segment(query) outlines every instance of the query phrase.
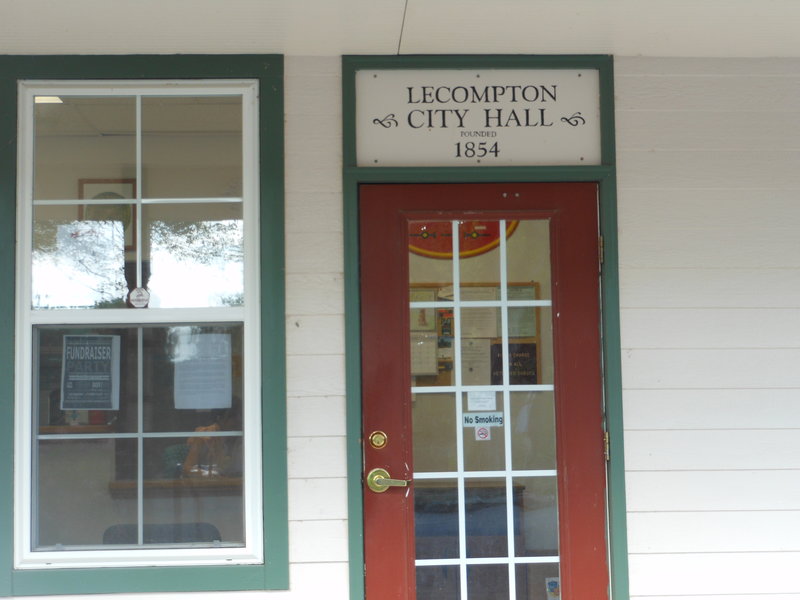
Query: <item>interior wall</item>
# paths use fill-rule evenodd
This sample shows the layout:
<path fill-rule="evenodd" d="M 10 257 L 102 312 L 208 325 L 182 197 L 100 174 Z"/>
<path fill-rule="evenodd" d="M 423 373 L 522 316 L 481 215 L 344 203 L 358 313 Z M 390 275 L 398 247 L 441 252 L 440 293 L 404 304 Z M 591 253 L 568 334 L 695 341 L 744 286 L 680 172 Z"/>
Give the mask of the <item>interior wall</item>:
<path fill-rule="evenodd" d="M 800 164 L 797 93 L 800 82 L 800 60 L 616 58 L 615 62 L 617 124 L 621 309 L 631 597 L 692 598 L 711 595 L 722 598 L 800 593 L 796 565 L 800 563 L 800 401 L 800 348 L 800 241 L 798 237 Z"/>

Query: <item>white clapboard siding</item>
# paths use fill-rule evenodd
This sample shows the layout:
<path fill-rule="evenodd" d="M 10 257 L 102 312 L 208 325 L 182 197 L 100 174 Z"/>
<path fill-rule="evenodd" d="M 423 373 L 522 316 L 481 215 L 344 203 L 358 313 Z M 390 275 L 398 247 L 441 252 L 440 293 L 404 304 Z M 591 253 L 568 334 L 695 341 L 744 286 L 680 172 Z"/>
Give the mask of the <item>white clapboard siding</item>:
<path fill-rule="evenodd" d="M 288 455 L 287 459 L 290 478 L 337 478 L 346 477 L 345 448 L 345 436 L 337 437 L 306 437 L 288 438 Z"/>
<path fill-rule="evenodd" d="M 630 592 L 632 597 L 656 595 L 666 596 L 699 595 L 714 596 L 714 600 L 727 600 L 727 595 L 747 594 L 759 599 L 771 597 L 778 594 L 795 594 L 800 593 L 800 578 L 798 572 L 800 552 L 764 552 L 760 553 L 715 553 L 635 554 L 630 557 Z"/>
<path fill-rule="evenodd" d="M 341 520 L 347 518 L 347 478 L 304 478 L 302 479 L 290 479 L 288 483 L 289 493 L 289 519 L 293 521 L 308 520 Z M 325 501 L 320 501 L 321 497 Z"/>
<path fill-rule="evenodd" d="M 630 512 L 731 511 L 795 511 L 800 507 L 800 471 L 769 470 L 695 471 L 635 471 L 627 473 L 627 507 Z M 647 543 L 632 539 L 630 543 L 637 544 Z"/>
<path fill-rule="evenodd" d="M 341 202 L 341 194 L 329 192 L 311 192 L 291 194 L 286 196 L 286 228 L 288 234 L 299 233 L 315 233 L 320 232 L 343 231 L 343 220 Z"/>
<path fill-rule="evenodd" d="M 289 525 L 291 576 L 291 591 L 259 595 L 280 600 L 349 599 L 348 537 L 344 354 L 344 302 L 341 175 L 341 93 L 340 58 L 285 57 L 285 157 L 287 394 Z"/>
<path fill-rule="evenodd" d="M 623 301 L 622 308 L 687 308 L 691 307 L 714 308 L 800 308 L 800 268 L 743 268 L 738 266 L 729 268 L 624 268 L 620 274 L 620 291 Z"/>
<path fill-rule="evenodd" d="M 797 429 L 780 430 L 659 430 L 627 432 L 625 442 L 626 468 L 631 471 L 644 470 L 729 470 L 776 469 L 795 470 L 800 474 L 800 436 Z"/>
<path fill-rule="evenodd" d="M 679 594 L 673 595 L 656 595 L 638 596 L 630 595 L 630 600 L 711 600 L 709 595 Z M 720 597 L 726 600 L 754 600 L 761 597 L 757 594 L 726 594 Z M 782 593 L 777 597 L 781 600 L 800 600 L 800 593 L 794 594 L 788 594 Z"/>
<path fill-rule="evenodd" d="M 343 562 L 347 560 L 347 545 L 341 542 L 347 539 L 347 520 L 340 520 L 317 520 L 293 521 L 289 523 L 289 556 L 290 562 L 300 563 L 305 562 Z"/>
<path fill-rule="evenodd" d="M 288 315 L 286 319 L 287 355 L 296 355 L 335 354 L 341 353 L 342 340 L 344 333 L 344 320 L 342 315 Z"/>
<path fill-rule="evenodd" d="M 728 58 L 713 58 L 697 59 L 675 58 L 664 55 L 660 57 L 637 58 L 622 56 L 615 56 L 615 83 L 618 93 L 627 82 L 641 81 L 642 77 L 686 77 L 701 76 L 715 78 L 723 76 L 761 76 L 800 77 L 800 62 L 795 58 L 749 58 L 745 60 L 732 60 Z M 619 109 L 622 105 L 622 98 L 616 98 L 616 104 Z M 635 108 L 646 109 L 651 105 L 638 104 Z M 790 105 L 786 110 L 792 110 Z"/>
<path fill-rule="evenodd" d="M 623 386 L 633 389 L 710 389 L 765 388 L 800 388 L 800 348 L 756 349 L 711 349 L 623 349 Z"/>
<path fill-rule="evenodd" d="M 800 269 L 800 239 L 795 235 L 794 226 L 800 216 L 800 208 L 794 190 L 749 189 L 727 190 L 673 190 L 661 189 L 628 189 L 620 192 L 620 265 L 623 271 L 628 268 L 735 269 L 744 268 Z M 795 169 L 800 173 L 800 163 Z"/>
<path fill-rule="evenodd" d="M 341 396 L 333 396 L 317 397 L 307 396 L 293 397 L 289 396 L 288 401 L 288 433 L 289 437 L 342 436 L 346 434 L 345 413 L 345 399 Z"/>
<path fill-rule="evenodd" d="M 287 308 L 293 315 L 343 315 L 344 310 L 343 273 L 288 273 L 286 279 L 286 300 Z"/>
<path fill-rule="evenodd" d="M 344 364 L 344 355 L 313 355 L 287 356 L 287 388 L 289 397 L 337 395 L 344 395 L 345 391 Z"/>
<path fill-rule="evenodd" d="M 622 151 L 618 153 L 619 175 L 627 180 L 630 188 L 668 188 L 677 190 L 697 188 L 725 188 L 754 189 L 774 186 L 777 179 L 792 189 L 800 187 L 800 151 L 692 150 L 673 150 L 643 151 Z"/>
<path fill-rule="evenodd" d="M 655 599 L 706 597 L 728 600 L 778 595 L 785 600 L 800 598 L 800 402 L 800 201 L 800 153 L 799 122 L 800 60 L 632 59 L 616 60 L 616 72 L 621 321 L 630 584 L 631 598 Z"/>
<path fill-rule="evenodd" d="M 765 309 L 759 308 L 737 309 L 704 308 L 700 309 L 676 309 L 649 308 L 645 309 L 624 309 L 622 313 L 621 342 L 624 348 L 800 348 L 800 309 Z"/>
<path fill-rule="evenodd" d="M 628 526 L 632 541 L 628 551 L 637 554 L 646 554 L 698 552 L 800 552 L 800 511 L 730 511 L 728 512 L 633 513 L 628 516 Z"/>
<path fill-rule="evenodd" d="M 797 106 L 787 100 L 800 94 L 800 76 L 796 74 L 761 74 L 756 71 L 757 66 L 746 65 L 747 61 L 741 61 L 741 72 L 721 74 L 707 73 L 697 74 L 675 73 L 625 75 L 618 62 L 615 85 L 617 96 L 616 107 L 617 111 L 648 111 L 657 116 L 660 112 L 682 111 L 703 113 L 708 112 L 733 112 L 737 113 L 762 112 L 791 112 L 797 110 Z"/>
<path fill-rule="evenodd" d="M 630 151 L 643 151 L 686 148 L 690 151 L 703 150 L 725 151 L 732 150 L 774 150 L 797 151 L 800 147 L 800 108 L 792 112 L 689 111 L 679 110 L 658 112 L 656 119 L 651 111 L 633 111 L 621 112 L 616 127 L 652 133 L 626 139 L 626 147 L 619 146 L 617 150 Z M 726 132 L 725 137 L 706 135 L 709 129 Z"/>
<path fill-rule="evenodd" d="M 341 273 L 343 269 L 343 241 L 341 232 L 317 232 L 313 233 L 297 233 L 287 234 L 286 245 L 286 271 L 294 274 L 303 273 Z M 290 311 L 291 307 L 286 308 Z"/>
<path fill-rule="evenodd" d="M 683 389 L 677 390 L 667 389 L 663 390 L 625 390 L 623 397 L 625 428 L 629 430 L 757 429 L 800 429 L 800 402 L 796 389 Z"/>

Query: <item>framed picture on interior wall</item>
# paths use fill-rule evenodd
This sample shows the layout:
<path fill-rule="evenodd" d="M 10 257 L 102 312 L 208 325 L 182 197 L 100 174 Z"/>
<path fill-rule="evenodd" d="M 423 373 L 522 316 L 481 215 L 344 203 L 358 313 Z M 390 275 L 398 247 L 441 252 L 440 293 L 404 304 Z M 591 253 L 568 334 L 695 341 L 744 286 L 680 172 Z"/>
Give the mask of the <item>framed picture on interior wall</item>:
<path fill-rule="evenodd" d="M 87 179 L 79 179 L 78 199 L 89 201 L 79 205 L 79 221 L 96 221 L 121 223 L 124 240 L 124 251 L 135 251 L 137 242 L 136 233 L 136 180 L 132 178 Z M 132 202 L 120 202 L 128 200 Z"/>

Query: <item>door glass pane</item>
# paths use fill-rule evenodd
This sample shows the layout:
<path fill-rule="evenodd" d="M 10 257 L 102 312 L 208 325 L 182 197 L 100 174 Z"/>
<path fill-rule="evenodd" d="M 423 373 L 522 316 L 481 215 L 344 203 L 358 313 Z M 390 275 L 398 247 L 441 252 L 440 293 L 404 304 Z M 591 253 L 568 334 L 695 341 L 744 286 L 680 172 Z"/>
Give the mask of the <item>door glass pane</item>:
<path fill-rule="evenodd" d="M 459 533 L 458 488 L 455 480 L 418 480 L 415 484 L 415 538 L 417 559 L 454 558 L 459 554 Z"/>
<path fill-rule="evenodd" d="M 121 97 L 36 96 L 34 106 L 34 158 L 35 170 L 33 192 L 34 200 L 56 200 L 95 199 L 104 185 L 108 184 L 111 191 L 116 180 L 132 180 L 136 175 L 136 118 L 135 97 Z"/>
<path fill-rule="evenodd" d="M 500 281 L 500 253 L 495 251 L 499 247 L 500 221 L 461 221 L 458 225 L 459 260 L 460 282 L 462 286 L 473 284 L 490 284 Z"/>
<path fill-rule="evenodd" d="M 503 395 L 499 393 L 490 392 L 468 392 L 463 395 L 463 462 L 465 471 L 490 471 L 503 470 L 506 464 L 505 451 L 505 419 Z"/>
<path fill-rule="evenodd" d="M 558 556 L 557 497 L 557 482 L 555 477 L 529 477 L 525 478 L 515 478 L 513 482 L 515 493 L 515 551 L 517 556 L 543 556 L 554 557 Z"/>
<path fill-rule="evenodd" d="M 144 177 L 143 198 L 238 198 L 242 196 L 242 97 L 218 96 L 205 97 L 150 97 L 142 99 L 142 156 Z"/>
<path fill-rule="evenodd" d="M 516 566 L 516 600 L 558 600 L 561 596 L 559 572 L 558 563 L 543 563 L 541 564 L 525 564 Z"/>
<path fill-rule="evenodd" d="M 443 299 L 451 292 L 453 267 L 452 262 L 452 224 L 448 221 L 411 221 L 408 226 L 409 238 L 409 273 L 411 285 L 432 284 L 437 284 L 436 299 Z"/>
<path fill-rule="evenodd" d="M 517 225 L 508 237 L 507 246 L 507 259 L 506 272 L 509 285 L 509 299 L 551 299 L 550 242 L 550 236 L 549 232 L 550 222 L 546 218 L 537 220 L 524 220 L 516 221 Z M 519 286 L 524 282 L 533 283 L 535 286 Z M 511 290 L 515 287 L 520 287 L 516 292 Z"/>
<path fill-rule="evenodd" d="M 465 528 L 467 557 L 472 558 L 495 557 L 503 557 L 508 555 L 508 543 L 505 481 L 501 479 L 484 479 L 474 480 L 470 479 L 465 484 Z"/>
<path fill-rule="evenodd" d="M 509 588 L 508 567 L 505 565 L 477 565 L 467 567 L 467 580 L 468 598 L 471 600 L 495 600 L 499 598 L 509 598 Z"/>
<path fill-rule="evenodd" d="M 443 584 L 455 586 L 454 569 L 458 569 L 458 595 L 465 599 L 532 598 L 558 579 L 558 513 L 553 362 L 549 220 L 415 222 L 410 229 L 412 244 L 421 237 L 447 239 L 437 254 L 412 251 L 410 261 L 409 317 L 413 395 L 414 485 L 417 532 L 418 584 L 423 595 Z M 421 475 L 432 472 L 447 477 L 434 486 Z M 450 259 L 456 244 L 459 250 L 457 262 Z M 458 557 L 458 567 L 446 561 Z M 533 564 L 516 564 L 520 558 Z M 434 386 L 443 393 L 431 393 Z"/>
<path fill-rule="evenodd" d="M 419 567 L 416 571 L 416 584 L 417 588 L 416 593 L 417 600 L 460 600 L 460 583 L 459 568 L 456 566 L 436 566 L 434 567 Z"/>
<path fill-rule="evenodd" d="M 555 411 L 553 391 L 538 391 L 536 392 L 516 392 L 511 394 L 511 422 L 512 466 L 514 470 L 554 470 L 556 466 Z"/>
<path fill-rule="evenodd" d="M 457 469 L 457 425 L 455 396 L 451 394 L 415 394 L 412 398 L 412 411 L 414 470 L 418 472 L 451 472 Z"/>

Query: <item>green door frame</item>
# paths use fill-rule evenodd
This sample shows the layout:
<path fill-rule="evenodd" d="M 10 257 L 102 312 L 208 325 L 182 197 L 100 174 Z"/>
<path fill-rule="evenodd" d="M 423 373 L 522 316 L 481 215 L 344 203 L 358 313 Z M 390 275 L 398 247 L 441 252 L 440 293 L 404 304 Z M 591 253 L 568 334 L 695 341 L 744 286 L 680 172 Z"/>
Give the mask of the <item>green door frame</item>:
<path fill-rule="evenodd" d="M 363 509 L 362 494 L 361 402 L 358 207 L 358 185 L 365 183 L 475 183 L 498 182 L 597 182 L 599 190 L 600 229 L 604 242 L 604 261 L 601 275 L 604 385 L 606 429 L 611 440 L 608 467 L 608 517 L 611 599 L 626 600 L 629 596 L 623 437 L 616 190 L 616 173 L 613 76 L 613 57 L 597 55 L 542 56 L 502 55 L 466 56 L 438 55 L 434 56 L 344 56 L 342 65 L 343 89 L 343 176 L 347 432 L 350 593 L 351 600 L 364 599 Z M 356 71 L 365 69 L 459 69 L 505 69 L 597 69 L 600 80 L 601 137 L 601 164 L 597 166 L 531 167 L 358 167 L 356 161 L 356 113 L 355 81 Z"/>

